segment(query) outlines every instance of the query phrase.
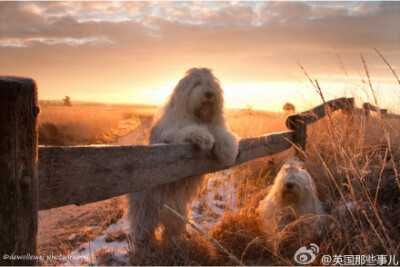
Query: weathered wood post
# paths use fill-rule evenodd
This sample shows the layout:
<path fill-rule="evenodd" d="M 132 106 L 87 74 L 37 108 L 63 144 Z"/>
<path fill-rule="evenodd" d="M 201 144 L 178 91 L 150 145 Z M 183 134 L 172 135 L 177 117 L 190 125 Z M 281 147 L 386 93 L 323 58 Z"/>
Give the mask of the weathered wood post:
<path fill-rule="evenodd" d="M 38 222 L 37 183 L 37 116 L 39 110 L 36 84 L 32 79 L 0 76 L 0 208 L 0 265 L 35 265 L 36 241 Z"/>
<path fill-rule="evenodd" d="M 313 123 L 329 114 L 334 111 L 347 108 L 349 110 L 354 109 L 354 99 L 350 98 L 344 98 L 344 97 L 325 102 L 322 104 L 310 110 L 288 116 L 286 121 L 286 125 L 289 129 L 294 131 L 294 137 L 293 142 L 295 146 L 296 150 L 296 154 L 300 159 L 304 159 L 304 153 L 306 149 L 307 131 L 307 125 Z"/>
<path fill-rule="evenodd" d="M 364 116 L 368 118 L 370 114 L 371 106 L 369 103 L 363 103 L 362 107 L 364 112 L 363 113 Z"/>
<path fill-rule="evenodd" d="M 370 114 L 370 111 L 373 111 L 379 113 L 381 116 L 386 117 L 387 117 L 388 111 L 387 109 L 382 109 L 369 103 L 364 103 L 363 106 L 364 110 L 368 110 L 368 114 Z"/>
<path fill-rule="evenodd" d="M 344 113 L 347 117 L 348 115 L 352 122 L 353 120 L 355 107 L 354 98 L 347 98 L 345 102 L 345 105 L 343 109 L 342 108 L 343 115 Z"/>
<path fill-rule="evenodd" d="M 299 159 L 304 160 L 305 156 L 304 153 L 306 149 L 307 131 L 307 126 L 306 122 L 302 117 L 302 116 L 298 114 L 294 114 L 294 115 L 289 116 L 286 121 L 286 126 L 290 129 L 294 131 L 293 142 L 296 154 L 296 155 Z"/>
<path fill-rule="evenodd" d="M 305 156 L 304 152 L 306 151 L 307 130 L 307 126 L 305 122 L 300 119 L 296 120 L 295 124 L 294 135 L 294 142 L 296 151 L 296 155 L 299 159 L 304 160 Z"/>

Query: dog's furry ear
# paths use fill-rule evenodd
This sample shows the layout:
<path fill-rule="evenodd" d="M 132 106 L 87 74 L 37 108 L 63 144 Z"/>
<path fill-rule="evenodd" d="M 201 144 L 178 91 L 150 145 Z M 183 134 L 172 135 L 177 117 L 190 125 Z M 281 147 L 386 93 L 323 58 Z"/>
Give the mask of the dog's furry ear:
<path fill-rule="evenodd" d="M 178 105 L 178 103 L 185 103 L 186 101 L 180 98 L 185 97 L 187 96 L 183 94 L 182 93 L 188 90 L 185 89 L 189 88 L 191 81 L 190 77 L 186 76 L 182 78 L 175 87 L 171 95 L 170 96 L 170 106 L 173 107 Z"/>
<path fill-rule="evenodd" d="M 189 76 L 186 76 L 182 78 L 175 87 L 174 90 L 175 93 L 176 91 L 177 90 L 181 90 L 179 89 L 187 88 L 190 80 L 188 77 Z"/>

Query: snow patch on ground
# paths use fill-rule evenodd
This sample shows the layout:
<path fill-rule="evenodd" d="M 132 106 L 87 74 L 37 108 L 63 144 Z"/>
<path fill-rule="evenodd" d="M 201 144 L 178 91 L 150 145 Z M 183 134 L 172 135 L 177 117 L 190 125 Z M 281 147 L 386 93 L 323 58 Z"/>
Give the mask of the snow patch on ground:
<path fill-rule="evenodd" d="M 96 256 L 98 255 L 100 250 L 104 254 L 110 252 L 107 258 L 111 260 L 111 262 L 107 262 L 107 265 L 129 265 L 129 260 L 127 239 L 122 241 L 106 242 L 107 235 L 115 231 L 122 230 L 127 234 L 129 229 L 128 221 L 125 219 L 121 219 L 115 224 L 113 224 L 101 235 L 81 246 L 76 250 L 72 252 L 68 255 L 69 261 L 64 264 L 67 265 L 104 265 Z"/>
<path fill-rule="evenodd" d="M 205 194 L 201 196 L 198 200 L 192 203 L 191 208 L 191 220 L 203 230 L 208 232 L 219 220 L 225 211 L 235 211 L 236 201 L 236 191 L 235 182 L 233 178 L 231 169 L 220 172 L 209 175 L 206 184 L 206 189 Z"/>
<path fill-rule="evenodd" d="M 200 196 L 198 200 L 192 203 L 190 217 L 191 221 L 197 225 L 203 230 L 207 232 L 218 222 L 225 211 L 236 211 L 236 193 L 235 180 L 230 169 L 208 175 L 205 192 Z M 127 219 L 124 217 L 110 227 L 99 236 L 85 244 L 81 245 L 78 249 L 70 253 L 67 257 L 70 259 L 63 265 L 130 265 L 128 243 L 127 239 L 120 241 L 107 242 L 109 236 L 121 230 L 127 234 L 129 233 L 129 225 Z M 69 237 L 74 239 L 74 236 Z"/>

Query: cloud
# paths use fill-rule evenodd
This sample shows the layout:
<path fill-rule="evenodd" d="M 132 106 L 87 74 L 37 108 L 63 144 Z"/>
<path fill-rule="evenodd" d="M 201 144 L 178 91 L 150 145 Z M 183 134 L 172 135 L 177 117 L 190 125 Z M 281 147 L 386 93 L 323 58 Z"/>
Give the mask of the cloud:
<path fill-rule="evenodd" d="M 182 37 L 203 34 L 196 39 L 212 37 L 217 33 L 229 39 L 231 33 L 238 34 L 237 39 L 244 39 L 255 42 L 262 42 L 266 41 L 270 44 L 308 45 L 312 47 L 329 44 L 341 47 L 371 45 L 370 39 L 379 44 L 399 41 L 399 29 L 393 26 L 399 20 L 400 4 L 387 3 L 323 2 L 257 2 L 253 3 L 241 2 L 155 2 L 74 2 L 22 2 L 0 3 L 1 11 L 0 23 L 2 38 L 90 38 L 94 36 L 105 36 L 110 40 L 125 40 L 130 38 L 120 38 L 120 35 L 127 35 L 135 39 L 144 35 L 162 37 Z M 219 43 L 225 43 L 222 37 Z"/>
<path fill-rule="evenodd" d="M 69 2 L 0 2 L 0 55 L 7 59 L 18 57 L 18 50 L 31 51 L 43 61 L 61 61 L 67 59 L 64 63 L 64 67 L 88 64 L 95 68 L 102 66 L 111 73 L 127 73 L 134 72 L 145 77 L 146 72 L 156 73 L 160 77 L 168 77 L 167 73 L 173 71 L 183 73 L 186 67 L 196 65 L 205 65 L 220 69 L 225 76 L 233 80 L 241 78 L 257 81 L 269 79 L 286 79 L 298 68 L 295 62 L 296 58 L 312 69 L 325 74 L 331 74 L 335 66 L 335 49 L 343 55 L 343 59 L 353 65 L 358 62 L 360 53 L 367 53 L 376 47 L 393 58 L 395 64 L 399 63 L 399 29 L 400 3 L 358 2 L 177 2 Z M 109 69 L 112 63 L 117 64 L 118 70 Z M 145 81 L 152 81 L 149 76 Z"/>
<path fill-rule="evenodd" d="M 113 43 L 105 37 L 98 37 L 76 38 L 70 38 L 66 37 L 62 38 L 52 38 L 34 37 L 36 38 L 16 39 L 0 39 L 0 47 L 28 47 L 30 43 L 36 43 L 34 42 L 41 43 L 47 45 L 60 45 L 75 46 L 91 44 L 92 45 L 94 44 Z"/>

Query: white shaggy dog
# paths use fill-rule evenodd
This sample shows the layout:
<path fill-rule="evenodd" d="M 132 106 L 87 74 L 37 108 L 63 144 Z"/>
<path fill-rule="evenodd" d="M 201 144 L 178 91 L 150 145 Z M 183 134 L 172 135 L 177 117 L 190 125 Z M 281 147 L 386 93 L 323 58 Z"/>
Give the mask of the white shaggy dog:
<path fill-rule="evenodd" d="M 210 69 L 204 68 L 194 68 L 187 71 L 185 77 L 179 81 L 162 110 L 158 118 L 156 118 L 150 134 L 150 144 L 159 143 L 172 143 L 191 142 L 203 150 L 212 150 L 219 162 L 225 166 L 232 165 L 235 161 L 238 151 L 238 144 L 237 137 L 228 130 L 228 126 L 225 121 L 223 111 L 223 91 L 219 82 Z M 155 240 L 155 229 L 160 226 L 162 230 L 162 241 L 173 241 L 185 232 L 185 224 L 182 220 L 163 208 L 163 204 L 170 206 L 184 216 L 188 215 L 190 202 L 196 197 L 198 192 L 203 186 L 203 176 L 196 176 L 183 179 L 130 194 L 129 199 L 130 204 L 129 215 L 131 232 L 136 248 L 146 247 L 148 243 Z"/>
<path fill-rule="evenodd" d="M 270 232 L 271 231 L 282 230 L 289 222 L 286 216 L 294 215 L 295 219 L 302 216 L 306 216 L 312 218 L 317 218 L 324 213 L 323 205 L 318 198 L 315 184 L 313 179 L 307 171 L 302 168 L 302 163 L 293 160 L 283 165 L 276 177 L 272 186 L 267 196 L 261 201 L 257 210 L 261 218 L 261 220 L 266 231 Z"/>

